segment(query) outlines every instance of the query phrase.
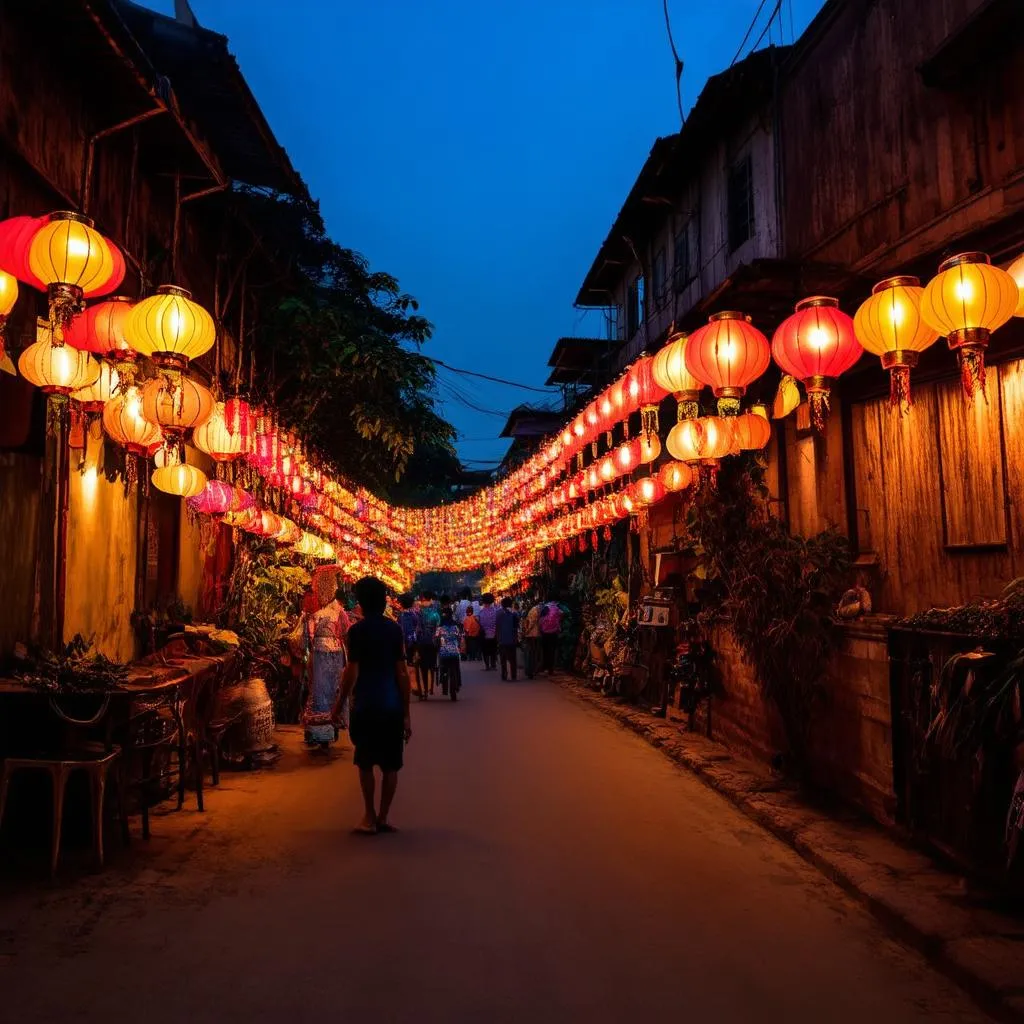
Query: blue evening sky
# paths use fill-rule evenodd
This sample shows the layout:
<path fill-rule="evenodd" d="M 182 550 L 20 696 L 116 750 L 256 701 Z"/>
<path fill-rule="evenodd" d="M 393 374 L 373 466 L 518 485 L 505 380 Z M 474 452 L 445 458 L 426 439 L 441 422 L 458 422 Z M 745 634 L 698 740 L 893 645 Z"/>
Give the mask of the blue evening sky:
<path fill-rule="evenodd" d="M 396 275 L 436 328 L 425 352 L 456 366 L 543 386 L 550 350 L 558 336 L 598 332 L 601 324 L 572 308 L 579 286 L 656 137 L 678 130 L 674 75 L 660 0 L 346 0 L 337 4 L 319 0 L 191 0 L 199 24 L 224 34 L 271 126 L 320 203 L 333 238 L 367 256 L 375 267 Z M 761 0 L 719 0 L 711 5 L 669 0 L 674 36 L 684 61 L 683 104 L 688 111 L 707 77 L 729 65 Z M 509 408 L 541 395 L 456 377 L 457 386 L 500 416 L 471 411 L 442 392 L 445 413 L 460 431 L 459 451 L 464 460 L 498 461 L 508 445 L 496 437 Z M 785 0 L 781 8 L 786 42 L 805 27 L 823 0 Z M 174 0 L 147 0 L 162 12 L 173 14 Z M 775 2 L 768 0 L 752 40 L 758 37 Z"/>

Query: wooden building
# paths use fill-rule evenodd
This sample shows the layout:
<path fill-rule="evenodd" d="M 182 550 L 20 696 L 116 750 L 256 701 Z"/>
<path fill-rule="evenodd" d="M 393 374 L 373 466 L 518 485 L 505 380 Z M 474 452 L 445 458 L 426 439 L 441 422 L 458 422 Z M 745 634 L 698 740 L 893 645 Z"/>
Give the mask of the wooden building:
<path fill-rule="evenodd" d="M 0 24 L 0 216 L 37 215 L 58 209 L 84 210 L 124 252 L 129 271 L 119 292 L 136 298 L 171 280 L 189 289 L 219 322 L 223 358 L 232 358 L 245 303 L 252 323 L 261 282 L 280 277 L 280 265 L 250 220 L 245 185 L 268 195 L 305 195 L 305 188 L 272 134 L 221 35 L 123 0 L 41 0 L 2 5 Z M 0 658 L 28 637 L 55 643 L 78 632 L 94 637 L 98 650 L 122 661 L 137 653 L 131 614 L 178 598 L 196 610 L 203 604 L 203 546 L 179 499 L 107 478 L 118 453 L 95 431 L 68 463 L 44 429 L 43 397 L 21 379 L 0 372 L 0 587 L 8 597 L 0 624 Z M 36 314 L 45 312 L 45 297 L 24 285 L 8 329 L 8 347 L 16 352 L 32 339 Z M 212 363 L 205 357 L 196 372 L 209 374 Z"/>

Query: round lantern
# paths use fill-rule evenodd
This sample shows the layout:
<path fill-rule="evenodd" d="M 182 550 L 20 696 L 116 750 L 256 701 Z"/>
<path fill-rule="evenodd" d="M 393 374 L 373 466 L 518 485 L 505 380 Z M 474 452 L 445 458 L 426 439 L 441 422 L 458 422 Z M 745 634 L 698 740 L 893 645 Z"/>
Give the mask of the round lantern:
<path fill-rule="evenodd" d="M 698 415 L 698 401 L 702 383 L 691 374 L 686 364 L 686 350 L 690 336 L 684 332 L 678 332 L 671 335 L 666 345 L 655 355 L 652 367 L 652 372 L 657 383 L 677 399 L 677 419 L 694 418 Z"/>
<path fill-rule="evenodd" d="M 1018 288 L 1018 303 L 1014 314 L 1019 317 L 1024 317 L 1024 254 L 1021 254 L 1008 268 L 1008 272 L 1015 282 Z"/>
<path fill-rule="evenodd" d="M 653 372 L 654 359 L 649 356 L 642 356 L 628 370 L 625 381 L 626 404 L 630 412 L 638 408 L 641 412 L 641 429 L 646 434 L 656 434 L 659 428 L 658 421 L 658 406 L 668 393 L 655 379 Z"/>
<path fill-rule="evenodd" d="M 648 464 L 654 462 L 660 455 L 662 446 L 657 433 L 644 433 L 639 439 L 639 462 L 642 464 Z"/>
<path fill-rule="evenodd" d="M 237 507 L 239 490 L 220 480 L 209 480 L 202 492 L 190 498 L 188 502 L 190 508 L 197 513 L 208 515 L 222 515 L 230 511 L 241 511 Z"/>
<path fill-rule="evenodd" d="M 243 453 L 250 452 L 255 434 L 255 415 L 248 401 L 235 395 L 224 402 L 224 414 L 225 424 L 228 432 L 239 439 L 240 449 Z"/>
<path fill-rule="evenodd" d="M 666 443 L 669 453 L 677 460 L 691 464 L 702 463 L 713 465 L 730 452 L 733 443 L 732 418 L 709 416 L 691 420 L 684 420 L 677 423 L 669 434 Z"/>
<path fill-rule="evenodd" d="M 162 429 L 165 434 L 181 436 L 206 422 L 213 412 L 215 404 L 212 394 L 205 386 L 187 377 L 170 378 L 162 374 L 146 382 L 142 392 L 143 402 L 142 410 L 145 418 Z"/>
<path fill-rule="evenodd" d="M 45 217 L 16 216 L 0 222 L 0 268 L 20 281 L 42 291 L 46 291 L 46 284 L 32 274 L 28 258 L 32 240 L 39 229 L 45 222 Z"/>
<path fill-rule="evenodd" d="M 76 348 L 93 353 L 115 364 L 124 383 L 134 379 L 137 354 L 127 341 L 127 322 L 132 309 L 131 300 L 124 296 L 116 296 L 90 306 L 80 315 L 75 317 L 65 334 L 65 341 Z"/>
<path fill-rule="evenodd" d="M 602 458 L 598 466 L 598 471 L 602 482 L 607 484 L 613 481 L 618 476 L 618 472 L 614 458 L 611 454 Z"/>
<path fill-rule="evenodd" d="M 625 475 L 633 471 L 640 464 L 640 445 L 638 441 L 624 443 L 614 450 L 613 456 L 619 476 Z"/>
<path fill-rule="evenodd" d="M 83 413 L 90 414 L 99 413 L 118 391 L 120 383 L 118 371 L 108 363 L 102 362 L 100 366 L 100 371 L 96 380 L 86 387 L 73 391 L 70 395 L 71 399 L 78 403 Z"/>
<path fill-rule="evenodd" d="M 659 472 L 659 478 L 667 492 L 673 493 L 681 491 L 689 487 L 693 479 L 693 471 L 685 462 L 677 461 L 671 461 L 662 466 Z"/>
<path fill-rule="evenodd" d="M 173 285 L 165 285 L 158 288 L 156 294 L 135 304 L 128 322 L 128 340 L 136 351 L 151 358 L 160 366 L 176 370 L 183 370 L 189 361 L 202 355 L 212 347 L 216 338 L 216 329 L 213 319 L 203 307 L 192 300 L 189 291 Z"/>
<path fill-rule="evenodd" d="M 890 401 L 893 406 L 911 405 L 910 370 L 918 364 L 920 353 L 936 341 L 940 334 L 922 318 L 921 306 L 924 290 L 915 276 L 896 276 L 883 280 L 874 286 L 871 296 L 858 308 L 854 318 L 856 336 L 865 350 L 880 357 L 882 366 L 890 372 Z"/>
<path fill-rule="evenodd" d="M 677 422 L 670 431 L 666 440 L 666 446 L 669 453 L 675 460 L 691 465 L 699 463 L 701 457 L 701 449 L 703 442 L 703 428 L 700 419 L 685 419 Z"/>
<path fill-rule="evenodd" d="M 45 284 L 49 299 L 52 322 L 66 328 L 80 308 L 85 294 L 103 294 L 117 287 L 114 252 L 117 248 L 95 229 L 91 220 L 77 213 L 61 211 L 49 215 L 35 232 L 28 250 L 28 266 L 34 278 Z"/>
<path fill-rule="evenodd" d="M 829 407 L 831 382 L 857 362 L 863 351 L 856 336 L 852 319 L 838 308 L 838 300 L 830 297 L 817 296 L 803 300 L 796 305 L 794 313 L 780 324 L 773 337 L 771 354 L 782 371 L 803 382 L 807 391 L 813 425 L 819 432 L 823 430 Z"/>
<path fill-rule="evenodd" d="M 615 409 L 611 397 L 611 389 L 606 389 L 597 400 L 599 419 L 599 429 L 606 433 L 606 442 L 609 448 L 613 445 L 613 432 L 616 422 Z"/>
<path fill-rule="evenodd" d="M 64 400 L 71 392 L 88 386 L 96 380 L 100 372 L 100 364 L 88 354 L 64 345 L 60 330 L 53 328 L 47 320 L 37 319 L 37 340 L 22 352 L 18 362 L 19 371 L 25 379 L 59 401 Z"/>
<path fill-rule="evenodd" d="M 103 425 L 108 435 L 132 455 L 147 455 L 155 445 L 159 445 L 163 438 L 161 429 L 147 421 L 142 413 L 142 399 L 141 390 L 135 385 L 129 385 L 108 401 L 103 408 Z"/>
<path fill-rule="evenodd" d="M 957 255 L 941 264 L 937 276 L 926 285 L 921 302 L 921 314 L 926 323 L 947 338 L 948 347 L 957 354 L 965 393 L 972 397 L 985 386 L 984 355 L 991 333 L 1010 319 L 1018 308 L 1019 292 L 1014 278 L 1007 272 L 992 266 L 987 255 L 975 252 Z"/>
<path fill-rule="evenodd" d="M 165 465 L 155 469 L 151 476 L 151 481 L 156 488 L 166 493 L 185 498 L 190 498 L 200 494 L 208 484 L 208 479 L 204 473 L 196 467 L 182 463 L 171 465 Z"/>
<path fill-rule="evenodd" d="M 649 506 L 663 499 L 666 494 L 666 488 L 658 477 L 645 477 L 637 481 L 634 490 L 634 498 L 640 505 Z"/>
<path fill-rule="evenodd" d="M 732 416 L 738 412 L 740 401 L 748 386 L 766 371 L 770 362 L 770 348 L 766 337 L 750 323 L 749 319 L 739 312 L 727 311 L 710 316 L 708 324 L 694 332 L 686 342 L 684 356 L 686 369 L 699 383 L 709 385 L 718 400 L 719 413 Z"/>
<path fill-rule="evenodd" d="M 18 298 L 18 286 L 17 279 L 12 275 L 0 269 L 0 359 L 3 355 L 3 348 L 4 334 L 8 317 Z"/>
<path fill-rule="evenodd" d="M 192 442 L 195 447 L 207 454 L 217 462 L 227 462 L 238 458 L 242 453 L 241 437 L 228 431 L 225 414 L 225 402 L 216 402 L 213 410 L 205 422 L 194 428 Z"/>

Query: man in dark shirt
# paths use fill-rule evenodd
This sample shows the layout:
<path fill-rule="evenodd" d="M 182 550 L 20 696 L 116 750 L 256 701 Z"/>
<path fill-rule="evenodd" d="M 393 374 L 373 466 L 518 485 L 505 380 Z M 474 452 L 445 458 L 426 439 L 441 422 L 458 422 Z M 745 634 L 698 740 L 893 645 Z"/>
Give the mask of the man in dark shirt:
<path fill-rule="evenodd" d="M 500 656 L 501 674 L 502 680 L 517 681 L 517 652 L 519 617 L 513 609 L 513 599 L 506 596 L 502 601 L 496 619 L 496 638 Z"/>
<path fill-rule="evenodd" d="M 356 583 L 353 589 L 365 616 L 349 630 L 347 637 L 349 660 L 344 670 L 335 713 L 336 720 L 341 721 L 340 710 L 351 692 L 352 698 L 349 731 L 355 749 L 354 762 L 359 770 L 365 813 L 356 831 L 363 833 L 386 833 L 395 831 L 388 818 L 403 760 L 404 745 L 412 735 L 409 708 L 410 686 L 402 627 L 384 615 L 387 592 L 384 583 L 373 577 L 365 577 Z M 379 767 L 382 774 L 381 797 L 379 811 L 375 808 L 375 784 L 374 767 Z"/>

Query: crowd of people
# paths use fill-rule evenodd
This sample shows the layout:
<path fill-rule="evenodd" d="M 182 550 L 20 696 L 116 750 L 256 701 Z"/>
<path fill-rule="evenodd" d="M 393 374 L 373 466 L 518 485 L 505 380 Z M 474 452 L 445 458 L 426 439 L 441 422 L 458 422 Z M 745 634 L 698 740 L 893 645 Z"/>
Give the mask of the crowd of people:
<path fill-rule="evenodd" d="M 408 593 L 389 605 L 385 584 L 369 576 L 354 585 L 355 605 L 347 607 L 345 588 L 339 587 L 325 607 L 306 610 L 303 629 L 310 670 L 302 719 L 306 743 L 313 750 L 324 753 L 346 727 L 355 748 L 354 762 L 358 768 L 367 813 L 356 831 L 376 834 L 393 830 L 387 819 L 402 764 L 404 745 L 412 737 L 409 703 L 412 693 L 425 702 L 440 688 L 443 695 L 456 701 L 462 687 L 462 662 L 482 660 L 485 671 L 500 671 L 502 681 L 517 681 L 522 651 L 522 668 L 528 678 L 555 671 L 559 639 L 563 629 L 563 609 L 555 599 L 527 602 L 486 592 L 477 600 L 467 588 L 455 598 L 426 591 L 417 596 Z M 383 773 L 379 808 L 375 803 L 375 766 Z"/>

